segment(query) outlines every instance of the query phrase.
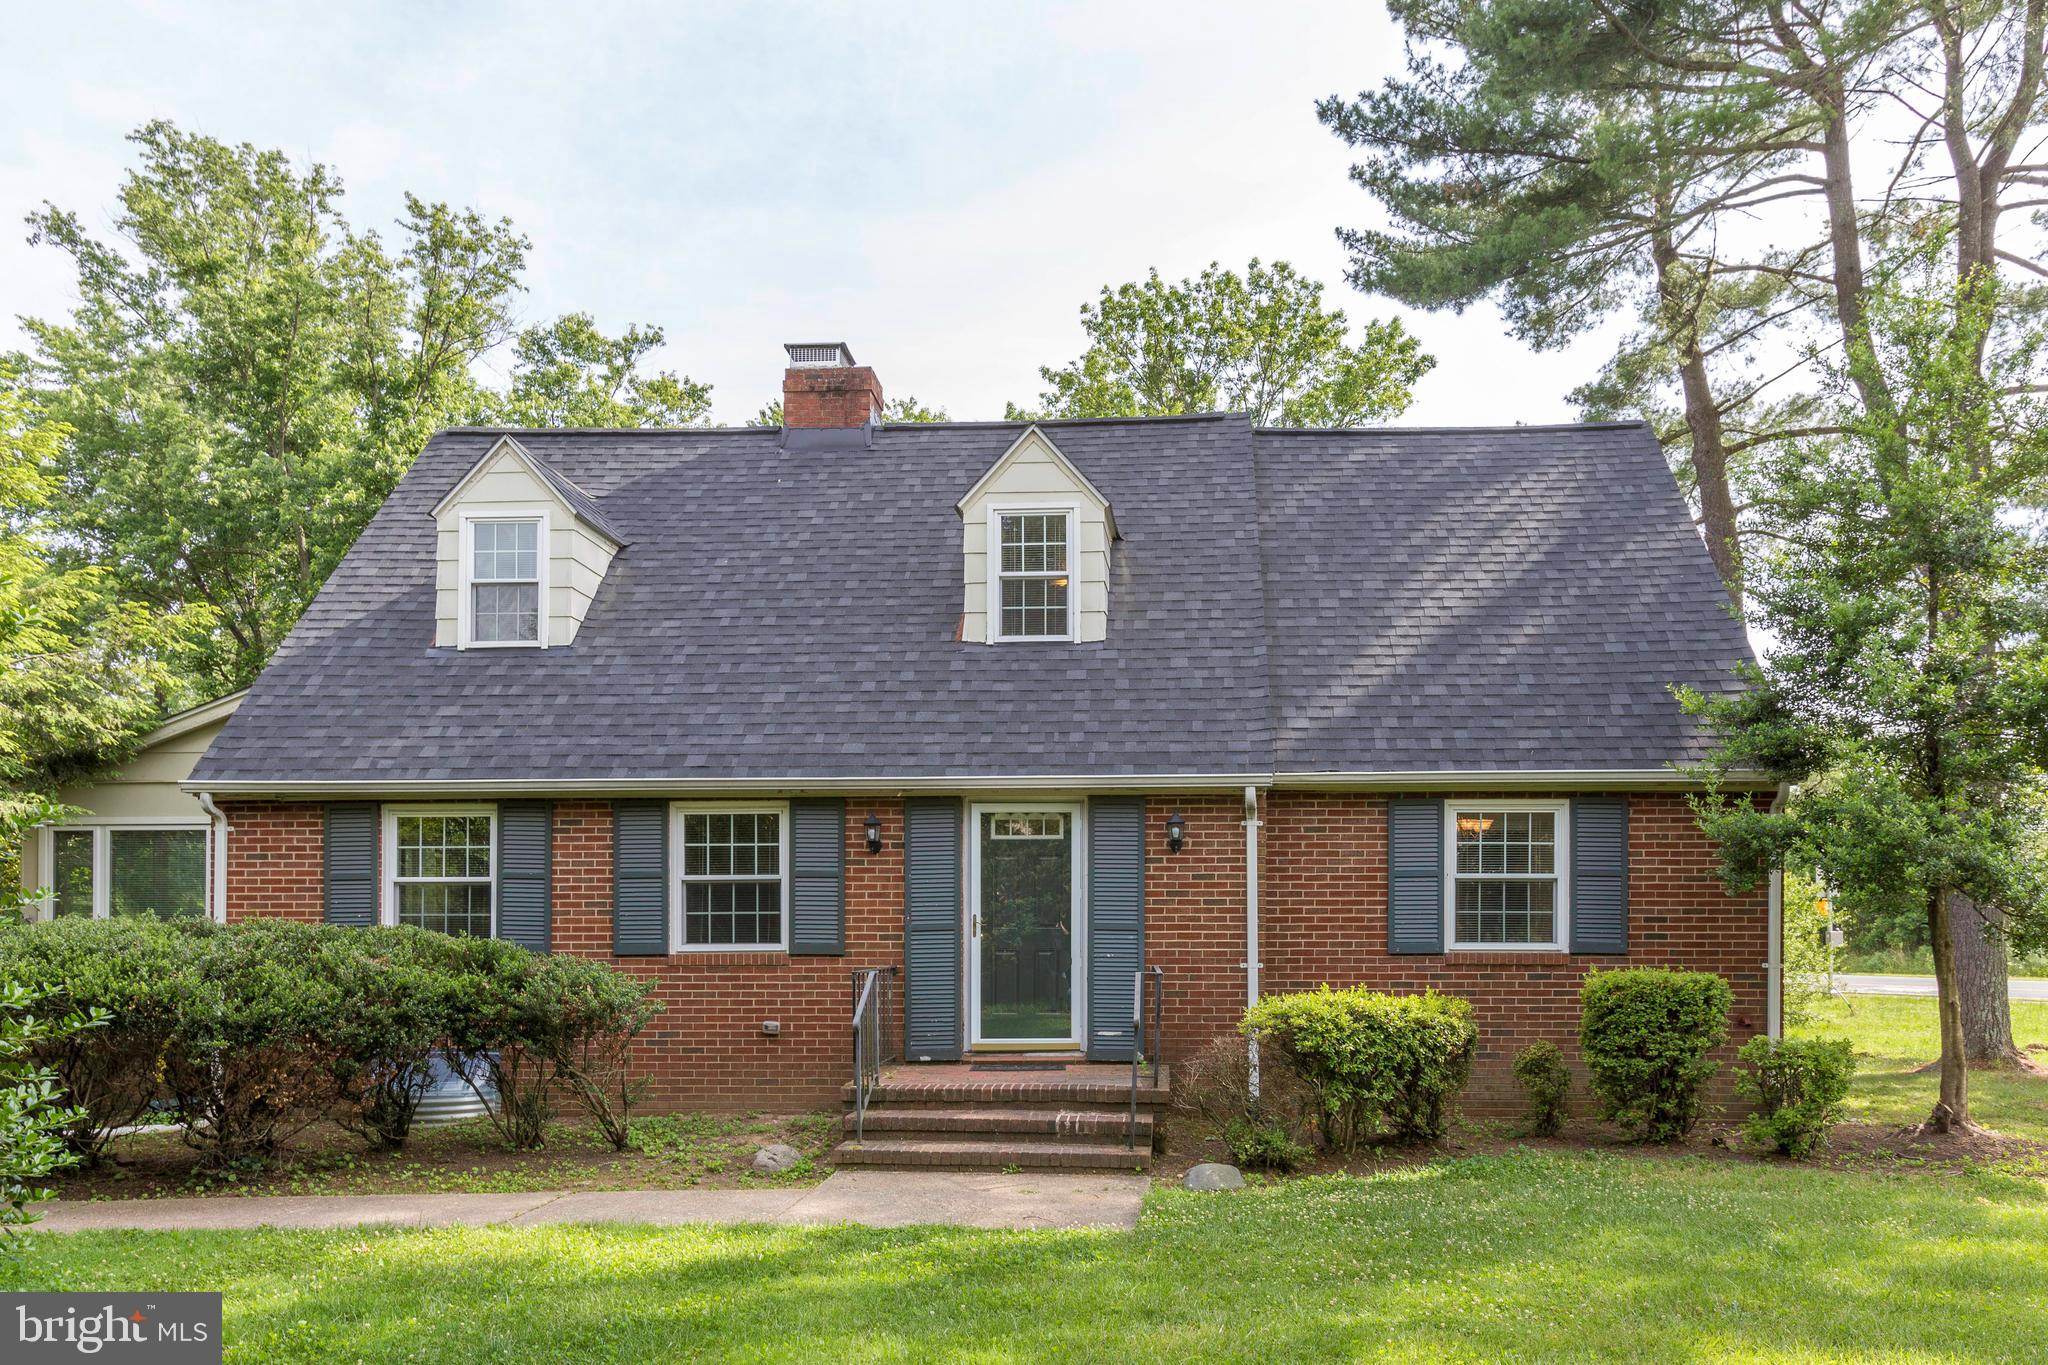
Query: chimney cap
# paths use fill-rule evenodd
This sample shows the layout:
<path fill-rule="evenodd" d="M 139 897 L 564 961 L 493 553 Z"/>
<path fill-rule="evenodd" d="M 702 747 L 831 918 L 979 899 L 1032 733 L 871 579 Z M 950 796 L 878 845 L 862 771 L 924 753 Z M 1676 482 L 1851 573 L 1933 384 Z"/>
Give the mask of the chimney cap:
<path fill-rule="evenodd" d="M 857 364 L 848 346 L 844 342 L 785 343 L 790 368 L 849 368 Z"/>

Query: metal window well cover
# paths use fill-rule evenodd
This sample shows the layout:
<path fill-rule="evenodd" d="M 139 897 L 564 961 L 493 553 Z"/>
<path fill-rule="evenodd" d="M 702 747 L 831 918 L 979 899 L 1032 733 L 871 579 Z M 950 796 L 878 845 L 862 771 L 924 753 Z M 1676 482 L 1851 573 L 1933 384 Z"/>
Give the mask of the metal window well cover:
<path fill-rule="evenodd" d="M 481 1057 L 475 1062 L 471 1073 L 478 1085 L 474 1088 L 465 1081 L 448 1055 L 437 1051 L 430 1056 L 428 1068 L 430 1079 L 414 1117 L 414 1127 L 444 1126 L 483 1117 L 497 1097 Z"/>

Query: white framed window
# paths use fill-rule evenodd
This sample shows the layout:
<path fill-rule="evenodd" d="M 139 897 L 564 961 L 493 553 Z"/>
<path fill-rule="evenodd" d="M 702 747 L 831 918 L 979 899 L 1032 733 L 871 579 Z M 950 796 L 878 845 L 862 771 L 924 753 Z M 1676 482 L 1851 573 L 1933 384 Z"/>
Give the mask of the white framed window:
<path fill-rule="evenodd" d="M 671 848 L 675 879 L 670 940 L 676 951 L 786 950 L 789 939 L 788 810 L 786 803 L 676 803 L 672 808 Z"/>
<path fill-rule="evenodd" d="M 546 647 L 547 623 L 549 525 L 546 515 L 483 509 L 464 515 L 461 525 L 461 596 L 459 608 L 462 645 L 467 648 Z"/>
<path fill-rule="evenodd" d="M 1073 508 L 991 508 L 989 533 L 991 566 L 989 614 L 993 641 L 1074 639 L 1074 562 L 1076 518 Z"/>
<path fill-rule="evenodd" d="M 1562 951 L 1568 943 L 1569 872 L 1569 805 L 1563 801 L 1490 800 L 1446 803 L 1445 895 L 1446 944 L 1453 949 Z"/>
<path fill-rule="evenodd" d="M 46 827 L 40 833 L 39 855 L 45 891 L 40 918 L 151 915 L 166 919 L 205 918 L 210 914 L 211 870 L 208 822 L 203 819 L 188 821 L 120 820 L 109 817 L 106 821 Z"/>
<path fill-rule="evenodd" d="M 385 806 L 383 826 L 384 874 L 383 921 L 388 925 L 409 925 L 450 934 L 489 937 L 495 934 L 496 810 L 492 805 Z"/>

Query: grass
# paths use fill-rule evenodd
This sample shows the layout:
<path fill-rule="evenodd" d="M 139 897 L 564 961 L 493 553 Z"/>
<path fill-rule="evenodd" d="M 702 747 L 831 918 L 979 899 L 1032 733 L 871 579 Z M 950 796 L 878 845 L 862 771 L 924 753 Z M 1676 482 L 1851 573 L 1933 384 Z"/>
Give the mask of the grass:
<path fill-rule="evenodd" d="M 1859 950 L 1843 948 L 1836 953 L 1835 971 L 1847 974 L 1895 974 L 1933 976 L 1932 951 L 1924 946 L 1917 949 L 1892 948 Z M 2048 978 L 2048 955 L 2016 958 L 2012 961 L 2010 975 L 2019 978 Z"/>
<path fill-rule="evenodd" d="M 1938 1028 L 1932 998 L 1851 996 L 1813 1001 L 1809 1020 L 1793 1030 L 1795 1034 L 1850 1036 L 1858 1052 L 1858 1072 L 1844 1116 L 1855 1121 L 1904 1125 L 1924 1121 L 1938 1095 L 1938 1076 L 1917 1069 L 1938 1057 Z M 2048 1143 L 2048 1078 L 2009 1071 L 1973 1070 L 1970 1079 L 1972 1113 L 1978 1123 L 2010 1136 Z M 2048 1065 L 2048 1002 L 2013 1001 L 2012 1012 L 2016 1042 Z"/>
<path fill-rule="evenodd" d="M 2039 1358 L 2042 1300 L 2048 1297 L 2048 1198 L 2040 1183 L 1978 1174 L 1943 1181 L 1704 1160 L 1524 1152 L 1436 1163 L 1365 1179 L 1330 1177 L 1273 1184 L 1226 1196 L 1154 1191 L 1136 1233 L 735 1227 L 568 1227 L 241 1233 L 102 1233 L 42 1238 L 0 1274 L 3 1289 L 223 1289 L 228 1361 L 973 1360 L 1638 1360 L 1939 1361 Z"/>

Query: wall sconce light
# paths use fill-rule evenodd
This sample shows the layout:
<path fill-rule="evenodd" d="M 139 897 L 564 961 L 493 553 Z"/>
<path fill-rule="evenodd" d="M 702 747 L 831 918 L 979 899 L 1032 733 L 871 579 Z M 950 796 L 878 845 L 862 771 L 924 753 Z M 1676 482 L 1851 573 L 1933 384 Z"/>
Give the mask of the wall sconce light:
<path fill-rule="evenodd" d="M 1170 852 L 1177 853 L 1181 851 L 1185 840 L 1185 823 L 1182 815 L 1176 812 L 1170 815 L 1167 822 L 1167 843 Z"/>
<path fill-rule="evenodd" d="M 877 814 L 869 813 L 864 822 L 866 852 L 871 855 L 879 853 L 882 847 L 881 823 Z"/>

